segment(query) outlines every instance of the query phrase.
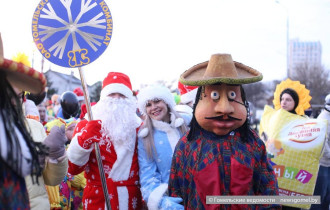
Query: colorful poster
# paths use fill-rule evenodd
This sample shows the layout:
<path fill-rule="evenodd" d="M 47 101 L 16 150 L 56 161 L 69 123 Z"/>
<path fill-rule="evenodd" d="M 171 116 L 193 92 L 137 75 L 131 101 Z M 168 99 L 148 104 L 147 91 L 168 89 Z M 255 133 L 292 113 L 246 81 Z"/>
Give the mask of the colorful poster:
<path fill-rule="evenodd" d="M 292 114 L 282 109 L 276 110 L 266 105 L 260 124 L 259 135 L 265 142 L 267 150 L 267 154 L 270 159 L 278 181 L 279 187 L 279 192 L 281 196 L 309 196 L 313 195 L 318 171 L 319 169 L 319 160 L 322 154 L 325 138 L 327 126 L 327 122 L 323 120 L 312 119 L 294 114 Z M 287 204 L 290 206 L 301 208 L 310 208 L 310 204 Z"/>

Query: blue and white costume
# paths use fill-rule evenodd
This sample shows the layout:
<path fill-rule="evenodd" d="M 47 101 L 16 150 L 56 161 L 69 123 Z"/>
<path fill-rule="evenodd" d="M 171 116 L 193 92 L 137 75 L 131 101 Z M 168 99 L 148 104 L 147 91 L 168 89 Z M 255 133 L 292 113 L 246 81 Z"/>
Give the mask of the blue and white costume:
<path fill-rule="evenodd" d="M 171 165 L 172 160 L 172 156 L 176 145 L 179 140 L 183 135 L 178 128 L 183 123 L 183 119 L 179 118 L 175 119 L 175 115 L 171 114 L 171 124 L 161 121 L 152 120 L 153 128 L 153 136 L 155 148 L 157 153 L 155 158 L 151 159 L 148 157 L 143 142 L 143 138 L 149 133 L 147 128 L 142 129 L 139 134 L 138 147 L 138 156 L 140 172 L 139 171 L 140 177 L 141 190 L 143 198 L 147 204 L 150 210 L 154 209 L 158 209 L 160 202 L 168 188 L 168 184 Z M 189 115 L 181 115 L 184 119 L 185 122 L 189 122 L 191 118 Z M 168 205 L 162 206 L 162 208 L 167 209 L 172 209 L 169 201 Z"/>
<path fill-rule="evenodd" d="M 182 199 L 168 196 L 168 184 L 172 159 L 175 147 L 177 143 L 187 129 L 186 125 L 190 123 L 192 116 L 186 113 L 180 114 L 176 112 L 174 108 L 176 105 L 173 95 L 167 87 L 158 85 L 153 85 L 142 89 L 137 96 L 138 100 L 138 106 L 140 111 L 146 118 L 138 135 L 138 151 L 139 173 L 141 187 L 141 191 L 143 198 L 147 205 L 149 210 L 168 209 L 172 209 L 183 210 Z M 162 113 L 163 117 L 154 117 L 151 113 L 153 109 Z M 164 109 L 164 104 L 157 107 L 160 100 L 164 102 L 167 106 L 167 109 Z M 166 110 L 167 119 L 164 119 L 164 115 L 163 110 Z M 147 111 L 147 105 L 150 112 L 148 115 Z M 154 144 L 154 148 L 148 148 L 153 147 L 152 143 Z M 149 154 L 152 150 L 152 155 Z M 152 103 L 157 103 L 156 105 Z"/>

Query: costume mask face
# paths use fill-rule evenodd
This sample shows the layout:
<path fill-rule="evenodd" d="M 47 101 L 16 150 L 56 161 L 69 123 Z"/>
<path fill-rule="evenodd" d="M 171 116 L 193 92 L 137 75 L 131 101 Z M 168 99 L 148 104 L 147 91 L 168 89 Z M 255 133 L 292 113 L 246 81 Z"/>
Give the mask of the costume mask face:
<path fill-rule="evenodd" d="M 231 131 L 242 126 L 245 122 L 247 117 L 247 111 L 243 103 L 241 95 L 240 86 L 238 85 L 230 85 L 223 84 L 219 85 L 215 85 L 205 86 L 205 91 L 201 93 L 201 99 L 198 103 L 196 107 L 195 113 L 195 117 L 197 121 L 202 128 L 206 130 L 214 133 L 218 135 L 226 135 Z"/>

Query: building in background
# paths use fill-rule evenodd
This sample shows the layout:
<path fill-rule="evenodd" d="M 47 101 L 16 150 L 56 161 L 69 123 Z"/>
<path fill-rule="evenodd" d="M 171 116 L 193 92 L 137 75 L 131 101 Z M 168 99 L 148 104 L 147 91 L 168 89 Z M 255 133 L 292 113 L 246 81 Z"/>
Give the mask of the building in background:
<path fill-rule="evenodd" d="M 79 86 L 83 91 L 81 81 L 73 75 L 73 72 L 71 72 L 71 75 L 67 74 L 65 74 L 51 70 L 49 70 L 44 73 L 48 81 L 47 82 L 51 84 L 51 88 L 58 90 L 55 92 L 60 95 L 64 92 L 67 91 L 72 91 Z M 96 83 L 92 85 L 87 85 L 87 86 L 89 93 L 89 97 L 94 92 L 97 85 L 96 84 L 98 83 Z"/>
<path fill-rule="evenodd" d="M 290 40 L 289 47 L 288 51 L 289 49 L 288 73 L 288 77 L 291 78 L 295 75 L 295 68 L 300 65 L 306 64 L 309 66 L 321 66 L 322 62 L 322 47 L 320 41 L 311 42 L 307 42 L 299 41 L 299 39 L 292 39 L 294 40 Z"/>

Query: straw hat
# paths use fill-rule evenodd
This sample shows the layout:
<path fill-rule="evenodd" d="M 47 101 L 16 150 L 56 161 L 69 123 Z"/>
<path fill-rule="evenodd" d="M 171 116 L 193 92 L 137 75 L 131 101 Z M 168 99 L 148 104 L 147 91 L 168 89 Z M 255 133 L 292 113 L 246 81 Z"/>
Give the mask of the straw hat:
<path fill-rule="evenodd" d="M 3 47 L 1 36 L 1 33 L 0 36 L 0 71 L 4 71 L 5 72 L 7 76 L 7 80 L 9 81 L 11 85 L 16 87 L 22 90 L 32 92 L 30 93 L 38 94 L 42 92 L 46 86 L 46 80 L 45 76 L 41 73 L 32 68 L 29 67 L 21 63 L 20 63 L 10 60 L 4 58 Z"/>
<path fill-rule="evenodd" d="M 196 65 L 184 72 L 180 77 L 180 82 L 185 85 L 198 86 L 210 85 L 218 83 L 233 84 L 245 84 L 252 83 L 260 81 L 263 77 L 261 73 L 256 70 L 241 63 L 232 60 L 231 54 L 215 54 L 211 56 L 210 60 Z"/>

